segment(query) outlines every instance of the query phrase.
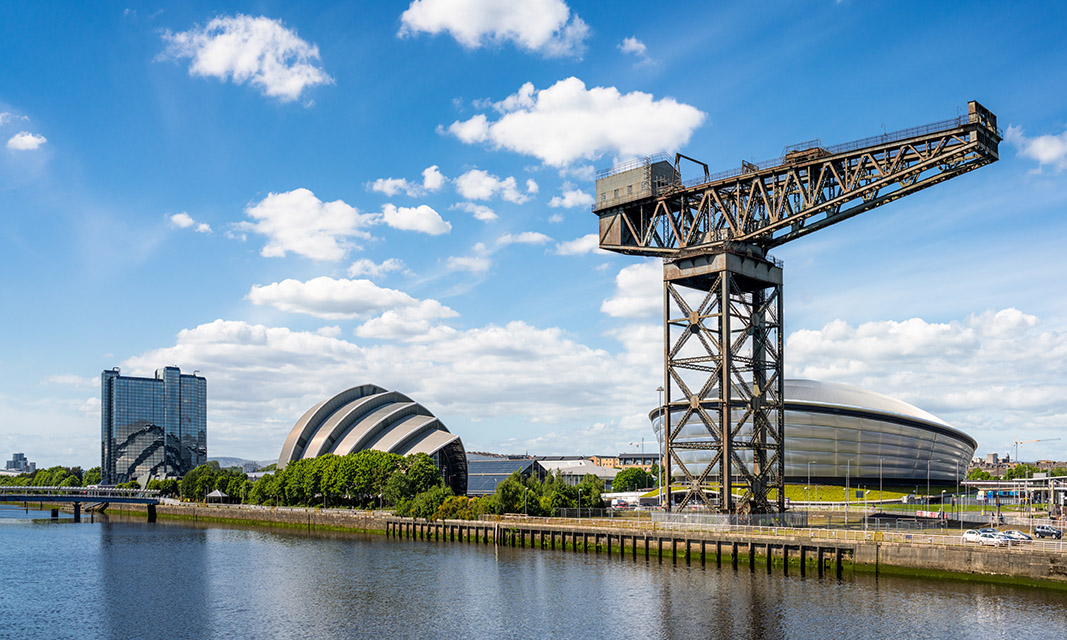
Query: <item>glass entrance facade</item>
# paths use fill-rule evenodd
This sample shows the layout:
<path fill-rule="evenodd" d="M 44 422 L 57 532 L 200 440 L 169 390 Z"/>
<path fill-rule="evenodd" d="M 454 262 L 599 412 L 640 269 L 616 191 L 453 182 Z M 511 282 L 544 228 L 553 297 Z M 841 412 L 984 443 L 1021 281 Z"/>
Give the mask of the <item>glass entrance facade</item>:
<path fill-rule="evenodd" d="M 103 371 L 101 377 L 101 413 L 102 425 L 101 484 L 115 484 L 126 482 L 147 474 L 154 477 L 180 477 L 197 466 L 206 462 L 206 379 L 196 375 L 182 374 L 177 367 L 166 367 L 156 370 L 154 378 L 122 377 L 117 369 Z"/>

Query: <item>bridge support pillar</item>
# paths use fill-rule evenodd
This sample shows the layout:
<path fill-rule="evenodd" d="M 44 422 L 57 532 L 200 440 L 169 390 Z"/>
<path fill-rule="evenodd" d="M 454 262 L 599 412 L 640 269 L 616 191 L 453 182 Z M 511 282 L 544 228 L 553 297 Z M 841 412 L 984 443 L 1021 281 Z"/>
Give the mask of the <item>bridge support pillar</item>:
<path fill-rule="evenodd" d="M 57 508 L 52 508 L 50 514 L 51 518 L 54 519 L 58 519 L 59 515 L 59 509 Z"/>
<path fill-rule="evenodd" d="M 153 523 L 156 522 L 156 505 L 150 503 L 147 507 L 147 518 L 149 523 Z"/>
<path fill-rule="evenodd" d="M 73 502 L 73 516 L 74 522 L 81 522 L 81 502 Z"/>

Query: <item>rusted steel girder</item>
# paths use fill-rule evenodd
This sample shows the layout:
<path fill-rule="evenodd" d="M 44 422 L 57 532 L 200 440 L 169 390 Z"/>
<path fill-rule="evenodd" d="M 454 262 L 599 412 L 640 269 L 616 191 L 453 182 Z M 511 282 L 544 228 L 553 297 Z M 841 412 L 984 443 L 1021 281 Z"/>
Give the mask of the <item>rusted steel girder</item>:
<path fill-rule="evenodd" d="M 782 267 L 757 251 L 682 258 L 664 265 L 665 358 L 664 466 L 668 479 L 676 465 L 688 486 L 679 508 L 696 501 L 723 513 L 784 511 L 784 391 L 782 313 Z M 685 458 L 688 450 L 712 450 L 717 453 L 703 466 Z M 736 505 L 733 487 L 743 488 L 743 495 Z M 713 479 L 719 486 L 714 493 L 706 488 Z"/>
<path fill-rule="evenodd" d="M 696 251 L 712 251 L 729 242 L 752 244 L 769 249 L 998 160 L 999 140 L 995 115 L 973 100 L 966 116 L 832 147 L 814 146 L 789 153 L 773 161 L 756 164 L 744 163 L 741 170 L 713 176 L 706 172 L 689 184 L 681 182 L 677 156 L 672 177 L 651 185 L 636 198 L 606 198 L 600 187 L 620 175 L 610 173 L 597 182 L 599 197 L 594 209 L 600 219 L 600 248 L 628 254 L 670 256 Z"/>

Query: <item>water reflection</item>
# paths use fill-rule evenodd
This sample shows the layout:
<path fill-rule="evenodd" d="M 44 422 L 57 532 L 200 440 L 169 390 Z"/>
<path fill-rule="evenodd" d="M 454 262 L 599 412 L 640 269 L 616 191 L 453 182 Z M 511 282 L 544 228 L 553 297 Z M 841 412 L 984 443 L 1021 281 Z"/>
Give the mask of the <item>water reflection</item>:
<path fill-rule="evenodd" d="M 14 552 L 7 571 L 29 579 L 0 583 L 0 611 L 8 637 L 169 638 L 374 638 L 378 637 L 603 638 L 737 638 L 1028 637 L 1039 630 L 1043 638 L 1067 637 L 1067 624 L 1062 613 L 1067 597 L 1063 593 L 949 582 L 847 576 L 843 579 L 783 576 L 779 567 L 769 576 L 759 562 L 753 574 L 743 562 L 739 568 L 662 563 L 556 550 L 535 551 L 470 544 L 400 540 L 356 534 L 292 532 L 286 530 L 191 526 L 164 521 L 150 525 L 138 519 L 62 525 L 47 521 L 15 525 L 0 512 L 0 544 Z"/>
<path fill-rule="evenodd" d="M 102 597 L 101 625 L 108 638 L 170 637 L 177 638 L 203 638 L 211 635 L 205 614 L 209 611 L 208 551 L 207 532 L 194 529 L 169 529 L 162 538 L 158 528 L 145 522 L 113 522 L 106 520 L 99 525 L 97 564 L 99 573 L 98 588 Z"/>

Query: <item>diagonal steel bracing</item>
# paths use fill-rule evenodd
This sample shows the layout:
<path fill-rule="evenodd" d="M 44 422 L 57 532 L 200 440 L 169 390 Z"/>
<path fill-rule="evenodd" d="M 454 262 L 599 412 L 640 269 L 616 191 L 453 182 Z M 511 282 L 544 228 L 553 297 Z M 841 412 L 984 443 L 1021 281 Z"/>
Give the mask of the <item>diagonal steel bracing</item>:
<path fill-rule="evenodd" d="M 736 252 L 671 261 L 664 265 L 665 359 L 665 471 L 670 478 L 674 468 L 685 479 L 686 491 L 679 508 L 696 502 L 723 512 L 764 512 L 784 509 L 784 422 L 781 319 L 782 315 L 781 268 L 753 247 L 736 247 Z M 685 454 L 694 450 L 714 450 L 710 463 L 697 464 Z M 734 488 L 743 492 L 739 499 L 734 497 Z"/>

